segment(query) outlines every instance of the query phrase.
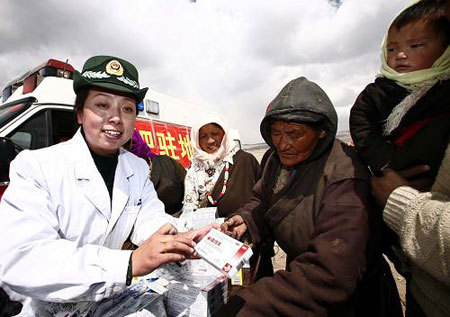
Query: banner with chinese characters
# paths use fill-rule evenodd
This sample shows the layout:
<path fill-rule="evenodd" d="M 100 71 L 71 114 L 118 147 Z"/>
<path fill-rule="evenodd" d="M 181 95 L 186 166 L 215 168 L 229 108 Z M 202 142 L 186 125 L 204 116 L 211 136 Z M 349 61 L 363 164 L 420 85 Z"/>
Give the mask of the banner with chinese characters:
<path fill-rule="evenodd" d="M 143 139 L 154 153 L 161 155 L 167 155 L 181 163 L 185 168 L 189 167 L 191 163 L 192 151 L 190 139 L 190 127 L 169 123 L 152 120 L 147 120 L 137 119 L 135 127 L 138 129 Z"/>

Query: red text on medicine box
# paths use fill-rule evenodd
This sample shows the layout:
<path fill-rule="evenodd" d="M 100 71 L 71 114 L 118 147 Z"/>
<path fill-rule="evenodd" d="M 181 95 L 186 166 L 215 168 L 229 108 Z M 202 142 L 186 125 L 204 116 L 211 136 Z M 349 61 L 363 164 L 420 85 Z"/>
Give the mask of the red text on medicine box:
<path fill-rule="evenodd" d="M 211 229 L 197 244 L 194 248 L 202 259 L 203 259 L 229 278 L 233 278 L 237 273 L 239 269 L 243 266 L 245 262 L 249 260 L 253 253 L 249 246 L 215 229 Z"/>
<path fill-rule="evenodd" d="M 186 126 L 152 120 L 143 120 L 137 119 L 135 126 L 139 131 L 144 140 L 153 152 L 159 155 L 166 155 L 176 160 L 186 168 L 191 165 L 192 151 L 190 136 L 191 128 Z"/>

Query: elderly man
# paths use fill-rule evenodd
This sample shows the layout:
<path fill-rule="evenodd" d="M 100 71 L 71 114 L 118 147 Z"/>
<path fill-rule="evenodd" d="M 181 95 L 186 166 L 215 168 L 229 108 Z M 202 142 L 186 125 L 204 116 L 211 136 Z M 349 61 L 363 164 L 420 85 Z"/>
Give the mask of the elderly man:
<path fill-rule="evenodd" d="M 266 269 L 267 276 L 236 294 L 222 310 L 222 316 L 395 316 L 395 301 L 389 302 L 389 295 L 385 293 L 384 302 L 379 297 L 381 285 L 388 283 L 389 268 L 383 275 L 383 260 L 377 246 L 375 224 L 371 210 L 371 200 L 369 179 L 367 169 L 352 150 L 335 139 L 337 124 L 337 117 L 334 107 L 325 92 L 316 84 L 302 77 L 290 81 L 270 104 L 260 127 L 262 136 L 271 148 L 267 153 L 262 176 L 254 188 L 254 196 L 251 202 L 238 210 L 235 215 L 224 223 L 223 229 L 239 239 L 246 231 L 255 245 L 260 247 L 263 253 L 269 253 L 274 240 L 287 254 L 287 268 L 274 273 Z"/>

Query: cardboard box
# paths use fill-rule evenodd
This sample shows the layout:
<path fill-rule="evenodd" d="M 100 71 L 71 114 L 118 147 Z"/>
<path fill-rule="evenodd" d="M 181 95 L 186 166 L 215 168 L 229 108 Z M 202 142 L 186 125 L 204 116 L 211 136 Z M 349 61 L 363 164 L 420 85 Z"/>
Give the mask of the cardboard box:
<path fill-rule="evenodd" d="M 157 274 L 169 282 L 165 287 L 168 291 L 164 295 L 164 299 L 167 316 L 172 317 L 188 316 L 191 317 L 205 317 L 214 316 L 222 306 L 226 303 L 228 294 L 228 287 L 227 278 L 211 267 L 205 270 L 201 267 L 210 266 L 202 260 L 188 260 L 182 267 L 172 264 L 167 265 L 157 270 Z"/>

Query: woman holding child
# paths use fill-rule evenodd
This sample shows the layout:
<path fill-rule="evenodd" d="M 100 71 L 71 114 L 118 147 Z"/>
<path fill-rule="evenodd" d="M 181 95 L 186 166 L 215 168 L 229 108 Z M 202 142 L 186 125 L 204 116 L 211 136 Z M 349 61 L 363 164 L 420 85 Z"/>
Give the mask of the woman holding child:
<path fill-rule="evenodd" d="M 384 109 L 385 116 L 377 119 L 396 117 L 399 125 L 391 133 L 384 136 L 384 149 L 377 154 L 380 162 L 392 168 L 384 168 L 382 176 L 372 177 L 373 193 L 380 205 L 384 207 L 383 218 L 393 237 L 389 247 L 397 253 L 387 252 L 401 266 L 397 266 L 406 277 L 406 316 L 450 316 L 449 250 L 450 246 L 450 198 L 450 150 L 449 143 L 450 93 L 450 54 L 448 45 L 450 40 L 450 1 L 422 0 L 402 11 L 395 19 L 389 28 L 382 72 L 384 78 L 379 78 L 361 94 L 354 107 L 355 143 L 365 157 L 380 140 L 380 135 L 364 135 L 360 131 L 381 130 L 375 114 L 377 109 Z M 422 182 L 424 173 L 434 183 L 430 192 L 423 192 L 424 186 L 419 186 Z M 391 95 L 383 95 L 382 82 L 391 85 Z M 398 47 L 398 42 L 402 43 L 401 38 L 411 40 L 411 47 Z M 409 135 L 409 140 L 402 145 L 395 140 Z M 447 145 L 447 150 L 441 164 L 443 150 Z M 403 100 L 399 99 L 395 92 L 400 92 Z M 369 164 L 377 163 L 373 160 L 367 159 Z M 414 81 L 414 85 L 409 85 L 407 80 Z M 404 166 L 398 166 L 398 162 L 402 162 Z M 396 67 L 403 65 L 413 67 Z M 421 159 L 417 160 L 419 153 Z"/>
<path fill-rule="evenodd" d="M 353 151 L 335 139 L 337 124 L 337 115 L 329 98 L 319 86 L 302 77 L 289 82 L 270 104 L 261 125 L 261 134 L 271 148 L 262 172 L 262 177 L 255 186 L 252 201 L 240 209 L 223 224 L 223 229 L 238 239 L 248 231 L 254 244 L 263 245 L 270 249 L 274 240 L 287 254 L 286 270 L 268 273 L 266 277 L 238 293 L 231 299 L 222 312 L 223 316 L 393 316 L 399 313 L 399 304 L 386 293 L 384 301 L 378 298 L 383 283 L 394 282 L 381 274 L 384 270 L 389 274 L 378 248 L 374 228 L 377 223 L 370 211 L 371 202 L 370 187 L 367 169 L 358 159 Z"/>

